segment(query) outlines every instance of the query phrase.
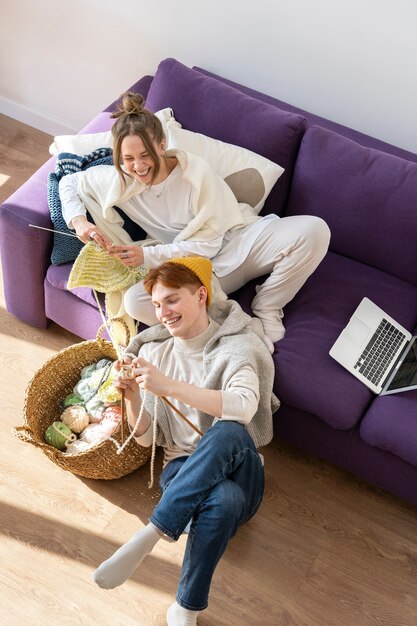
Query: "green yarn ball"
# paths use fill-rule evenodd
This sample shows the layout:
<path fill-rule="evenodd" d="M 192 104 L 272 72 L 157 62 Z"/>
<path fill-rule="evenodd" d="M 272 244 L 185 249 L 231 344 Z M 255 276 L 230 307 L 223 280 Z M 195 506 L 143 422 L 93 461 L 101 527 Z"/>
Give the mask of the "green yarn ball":
<path fill-rule="evenodd" d="M 50 445 L 62 451 L 66 446 L 66 442 L 70 443 L 70 441 L 73 441 L 75 437 L 69 427 L 60 421 L 56 421 L 50 426 L 46 429 L 45 434 L 45 441 Z"/>
<path fill-rule="evenodd" d="M 64 408 L 75 405 L 82 405 L 84 400 L 74 393 L 71 393 L 64 399 L 63 404 Z"/>

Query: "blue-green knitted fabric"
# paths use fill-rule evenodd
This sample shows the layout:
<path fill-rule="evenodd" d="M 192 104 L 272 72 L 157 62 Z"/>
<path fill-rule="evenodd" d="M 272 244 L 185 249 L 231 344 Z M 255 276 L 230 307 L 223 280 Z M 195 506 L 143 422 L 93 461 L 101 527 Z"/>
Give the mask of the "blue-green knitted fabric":
<path fill-rule="evenodd" d="M 69 153 L 62 153 L 58 155 L 55 171 L 48 174 L 48 205 L 54 229 L 65 232 L 75 234 L 67 226 L 62 214 L 62 210 L 59 192 L 59 182 L 63 176 L 82 171 L 90 167 L 98 165 L 113 165 L 112 148 L 101 148 L 94 151 L 87 155 L 82 156 Z M 76 238 L 54 233 L 54 239 L 51 257 L 51 261 L 53 265 L 58 265 L 75 260 L 84 244 Z M 88 215 L 89 221 L 93 222 L 92 217 Z"/>

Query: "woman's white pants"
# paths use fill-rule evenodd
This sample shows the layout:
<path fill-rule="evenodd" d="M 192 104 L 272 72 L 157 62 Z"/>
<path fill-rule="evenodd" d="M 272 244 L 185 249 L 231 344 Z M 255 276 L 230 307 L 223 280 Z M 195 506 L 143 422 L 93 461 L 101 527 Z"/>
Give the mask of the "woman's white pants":
<path fill-rule="evenodd" d="M 264 229 L 252 245 L 245 259 L 238 268 L 218 279 L 225 294 L 229 294 L 240 288 L 252 279 L 269 274 L 264 283 L 256 287 L 256 295 L 252 302 L 252 311 L 262 322 L 265 334 L 274 342 L 282 338 L 285 332 L 282 321 L 283 313 L 282 309 L 295 295 L 314 271 L 326 254 L 330 238 L 330 232 L 326 223 L 320 218 L 313 216 L 291 216 L 273 220 Z M 155 325 L 157 321 L 151 300 L 141 281 L 130 288 L 125 295 L 125 309 L 130 316 L 148 325 Z M 233 239 L 225 245 L 233 246 Z M 217 297 L 214 292 L 213 301 Z"/>

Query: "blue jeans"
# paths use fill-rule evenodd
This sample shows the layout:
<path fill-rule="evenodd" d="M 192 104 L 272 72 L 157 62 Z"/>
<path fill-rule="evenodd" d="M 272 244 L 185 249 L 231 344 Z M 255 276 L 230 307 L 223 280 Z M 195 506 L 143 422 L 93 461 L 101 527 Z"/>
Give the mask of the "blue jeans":
<path fill-rule="evenodd" d="M 177 603 L 190 610 L 202 610 L 207 607 L 209 590 L 214 571 L 230 540 L 240 526 L 254 515 L 262 500 L 264 488 L 264 470 L 253 441 L 243 425 L 232 421 L 219 421 L 205 432 L 192 456 L 176 458 L 168 463 L 161 474 L 160 482 L 162 497 L 149 520 L 171 539 L 178 540 L 190 520 L 192 521 L 188 536 L 177 595 Z"/>

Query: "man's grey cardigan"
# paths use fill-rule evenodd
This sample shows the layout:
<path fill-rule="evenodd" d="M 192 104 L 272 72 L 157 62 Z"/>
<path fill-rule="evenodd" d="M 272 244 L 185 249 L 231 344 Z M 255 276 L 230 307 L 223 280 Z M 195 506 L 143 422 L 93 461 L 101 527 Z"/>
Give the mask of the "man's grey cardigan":
<path fill-rule="evenodd" d="M 248 365 L 252 367 L 259 377 L 260 397 L 258 408 L 253 418 L 246 426 L 257 447 L 267 445 L 273 437 L 272 414 L 279 408 L 279 401 L 273 393 L 274 367 L 272 358 L 264 343 L 250 328 L 251 317 L 243 311 L 238 303 L 231 299 L 224 302 L 213 304 L 208 309 L 209 317 L 221 325 L 220 327 L 207 343 L 203 352 L 204 377 L 201 384 L 202 388 L 223 390 L 229 379 L 242 367 Z M 153 341 L 164 341 L 172 336 L 161 323 L 145 330 L 134 337 L 125 352 L 137 355 L 142 344 Z M 157 413 L 158 431 L 157 443 L 162 446 L 173 443 L 170 432 L 166 405 L 159 399 Z M 199 411 L 198 427 L 204 432 L 218 419 Z M 152 417 L 154 411 L 154 397 L 147 392 L 145 400 L 145 408 Z M 152 363 L 157 367 L 158 363 Z"/>

